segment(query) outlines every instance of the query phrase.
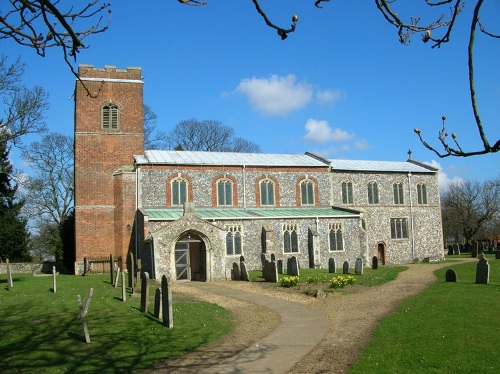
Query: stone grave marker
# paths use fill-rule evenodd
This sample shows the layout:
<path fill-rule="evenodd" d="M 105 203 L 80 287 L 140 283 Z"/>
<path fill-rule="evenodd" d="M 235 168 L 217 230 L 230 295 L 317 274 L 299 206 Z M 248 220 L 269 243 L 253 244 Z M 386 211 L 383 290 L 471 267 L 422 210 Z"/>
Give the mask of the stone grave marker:
<path fill-rule="evenodd" d="M 488 263 L 487 259 L 483 257 L 483 258 L 479 259 L 476 269 L 476 284 L 489 284 L 489 278 L 490 266 Z"/>
<path fill-rule="evenodd" d="M 333 258 L 329 258 L 328 265 L 329 273 L 336 273 L 336 268 L 335 259 Z"/>
<path fill-rule="evenodd" d="M 53 293 L 56 293 L 57 292 L 56 275 L 56 268 L 54 265 L 52 269 L 53 281 L 53 285 L 52 289 Z"/>
<path fill-rule="evenodd" d="M 288 258 L 287 263 L 287 275 L 294 276 L 299 276 L 299 267 L 297 259 L 295 256 L 291 256 L 293 257 Z"/>
<path fill-rule="evenodd" d="M 266 260 L 263 273 L 264 273 L 264 278 L 266 282 L 277 283 L 278 281 L 278 274 L 277 270 L 276 263 L 268 260 Z"/>
<path fill-rule="evenodd" d="M 448 251 L 448 255 L 452 255 L 454 254 L 453 251 L 453 247 L 452 245 L 448 245 L 447 247 Z"/>
<path fill-rule="evenodd" d="M 114 278 L 114 270 L 115 272 L 114 263 L 114 258 L 112 254 L 110 256 L 110 274 L 111 284 L 113 284 L 115 279 Z"/>
<path fill-rule="evenodd" d="M 283 274 L 283 260 L 281 259 L 280 258 L 277 262 L 277 271 L 279 274 Z"/>
<path fill-rule="evenodd" d="M 162 319 L 162 303 L 161 288 L 156 288 L 155 295 L 154 313 L 154 317 L 158 319 Z"/>
<path fill-rule="evenodd" d="M 134 270 L 135 268 L 134 257 L 132 253 L 133 252 L 129 252 L 128 257 L 128 263 L 127 261 L 128 269 L 128 273 L 129 277 L 128 282 L 128 286 L 131 288 L 135 287 Z"/>
<path fill-rule="evenodd" d="M 460 246 L 458 244 L 454 244 L 453 247 L 453 254 L 456 255 L 460 255 Z"/>
<path fill-rule="evenodd" d="M 260 257 L 261 257 L 261 262 L 262 268 L 263 270 L 267 259 L 266 256 L 265 252 L 264 254 L 263 252 Z"/>
<path fill-rule="evenodd" d="M 448 282 L 457 282 L 457 274 L 455 270 L 453 269 L 448 269 L 445 274 L 445 281 Z"/>
<path fill-rule="evenodd" d="M 173 321 L 172 298 L 172 293 L 167 280 L 165 274 L 162 278 L 161 283 L 162 307 L 163 325 L 169 328 L 169 329 L 173 328 Z"/>
<path fill-rule="evenodd" d="M 343 274 L 349 274 L 349 263 L 348 261 L 344 261 L 343 266 Z"/>
<path fill-rule="evenodd" d="M 478 257 L 479 243 L 477 241 L 473 241 L 472 245 L 471 254 L 471 258 L 476 258 Z"/>
<path fill-rule="evenodd" d="M 240 262 L 245 262 L 244 256 L 242 254 L 240 257 Z"/>
<path fill-rule="evenodd" d="M 149 297 L 149 276 L 148 272 L 143 272 L 141 276 L 142 283 L 141 288 L 141 309 L 140 309 L 142 313 L 147 313 L 148 311 Z"/>
<path fill-rule="evenodd" d="M 378 258 L 377 256 L 373 256 L 372 261 L 372 269 L 376 270 L 377 268 L 378 270 Z"/>
<path fill-rule="evenodd" d="M 357 258 L 355 261 L 355 274 L 358 275 L 362 275 L 363 273 L 363 262 L 361 258 Z"/>
<path fill-rule="evenodd" d="M 250 281 L 248 271 L 246 268 L 245 262 L 241 261 L 240 264 L 240 280 L 249 282 Z"/>
<path fill-rule="evenodd" d="M 239 281 L 240 279 L 240 270 L 238 264 L 235 262 L 233 262 L 232 271 L 232 280 Z"/>
<path fill-rule="evenodd" d="M 126 271 L 124 271 L 120 274 L 122 274 L 122 301 L 125 302 L 126 300 L 126 285 L 125 281 L 126 277 Z"/>
<path fill-rule="evenodd" d="M 271 253 L 270 258 L 271 256 L 271 261 L 277 262 L 276 261 L 276 257 L 274 253 Z"/>
<path fill-rule="evenodd" d="M 495 259 L 500 259 L 500 251 L 498 248 L 495 252 Z"/>
<path fill-rule="evenodd" d="M 11 290 L 13 287 L 13 283 L 11 270 L 10 266 L 9 259 L 6 259 L 7 277 L 7 286 L 8 290 Z"/>
<path fill-rule="evenodd" d="M 117 288 L 118 284 L 118 282 L 120 274 L 120 269 L 118 266 L 116 269 L 116 274 L 114 282 L 114 288 Z"/>

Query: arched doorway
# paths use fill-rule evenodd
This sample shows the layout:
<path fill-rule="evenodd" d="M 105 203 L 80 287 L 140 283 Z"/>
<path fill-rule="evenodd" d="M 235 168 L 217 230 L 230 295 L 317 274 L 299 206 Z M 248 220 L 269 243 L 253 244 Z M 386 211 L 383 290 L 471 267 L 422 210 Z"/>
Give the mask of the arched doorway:
<path fill-rule="evenodd" d="M 385 257 L 385 244 L 383 243 L 379 243 L 378 246 L 377 250 L 377 254 L 378 260 L 381 265 L 385 265 L 386 260 Z"/>
<path fill-rule="evenodd" d="M 206 281 L 207 277 L 206 272 L 206 247 L 204 241 L 196 234 L 188 232 L 181 236 L 181 238 L 175 243 L 175 275 L 177 280 L 200 281 Z"/>

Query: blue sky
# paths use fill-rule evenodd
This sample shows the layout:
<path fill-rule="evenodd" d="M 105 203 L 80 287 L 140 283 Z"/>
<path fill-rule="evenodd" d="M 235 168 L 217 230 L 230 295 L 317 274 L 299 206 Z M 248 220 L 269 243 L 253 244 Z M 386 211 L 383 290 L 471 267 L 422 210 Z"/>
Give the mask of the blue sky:
<path fill-rule="evenodd" d="M 203 7 L 184 6 L 174 0 L 137 2 L 123 1 L 113 3 L 111 29 L 87 40 L 89 47 L 78 55 L 78 63 L 95 65 L 98 69 L 110 64 L 124 70 L 128 66 L 141 66 L 144 79 L 145 102 L 158 116 L 157 129 L 168 131 L 179 122 L 189 118 L 218 120 L 236 130 L 237 135 L 257 143 L 266 153 L 303 153 L 308 150 L 330 158 L 405 161 L 411 148 L 413 158 L 440 167 L 443 185 L 454 179 L 487 179 L 499 176 L 500 154 L 461 158 L 440 159 L 421 145 L 412 129 L 419 128 L 428 142 L 438 147 L 437 134 L 441 127 L 441 117 L 446 114 L 448 131 L 456 133 L 464 148 L 472 150 L 481 146 L 475 125 L 469 97 L 467 74 L 467 40 L 472 5 L 467 4 L 455 27 L 451 42 L 438 49 L 422 43 L 420 35 L 413 36 L 411 45 L 405 46 L 399 43 L 396 29 L 385 21 L 373 2 L 362 0 L 324 2 L 321 10 L 313 6 L 314 1 L 262 0 L 261 4 L 272 21 L 282 26 L 288 26 L 294 13 L 299 15 L 297 30 L 284 41 L 265 25 L 250 0 L 211 0 Z M 1 40 L 1 52 L 12 58 L 20 56 L 27 65 L 24 84 L 41 85 L 50 93 L 50 109 L 47 114 L 48 130 L 71 135 L 73 131 L 73 98 L 74 78 L 62 61 L 60 50 L 50 50 L 45 58 L 38 57 L 33 51 Z M 476 84 L 480 112 L 491 144 L 500 137 L 500 68 L 500 41 L 478 35 L 476 42 Z M 405 19 L 420 13 L 423 20 L 431 18 L 424 2 L 418 13 L 415 0 L 402 1 L 398 14 Z M 487 24 L 498 24 L 495 15 L 500 14 L 500 2 L 488 1 L 481 19 Z M 12 157 L 17 167 L 23 168 L 15 149 Z M 432 19 L 449 12 L 446 8 L 433 13 Z M 32 136 L 25 139 L 26 144 L 37 138 Z"/>

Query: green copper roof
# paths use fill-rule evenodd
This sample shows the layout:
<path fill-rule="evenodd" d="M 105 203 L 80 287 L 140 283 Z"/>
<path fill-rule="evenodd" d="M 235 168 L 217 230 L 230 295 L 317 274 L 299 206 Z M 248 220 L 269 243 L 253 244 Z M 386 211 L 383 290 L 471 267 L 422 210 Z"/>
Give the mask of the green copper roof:
<path fill-rule="evenodd" d="M 349 217 L 360 217 L 360 212 L 351 210 L 347 210 L 331 207 L 286 207 L 283 208 L 195 208 L 195 215 L 206 220 L 234 220 L 288 218 L 326 218 Z M 183 216 L 183 208 L 147 208 L 143 209 L 150 220 L 176 220 Z"/>

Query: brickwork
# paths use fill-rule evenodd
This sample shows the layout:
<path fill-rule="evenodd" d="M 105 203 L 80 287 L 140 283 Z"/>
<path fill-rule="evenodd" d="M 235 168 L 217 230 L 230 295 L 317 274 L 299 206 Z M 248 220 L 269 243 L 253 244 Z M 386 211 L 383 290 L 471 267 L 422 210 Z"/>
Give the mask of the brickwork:
<path fill-rule="evenodd" d="M 83 82 L 76 81 L 75 96 L 75 183 L 76 261 L 81 262 L 85 256 L 108 255 L 114 252 L 117 240 L 120 254 L 125 245 L 122 241 L 127 239 L 115 234 L 115 217 L 122 217 L 125 212 L 121 207 L 115 213 L 115 190 L 113 172 L 125 165 L 134 165 L 133 154 L 143 154 L 144 135 L 143 128 L 143 87 L 140 68 L 121 70 L 111 67 L 96 69 L 89 65 L 80 65 L 79 76 Z M 119 109 L 119 128 L 112 130 L 101 128 L 101 111 L 103 106 L 108 103 L 116 104 Z"/>

